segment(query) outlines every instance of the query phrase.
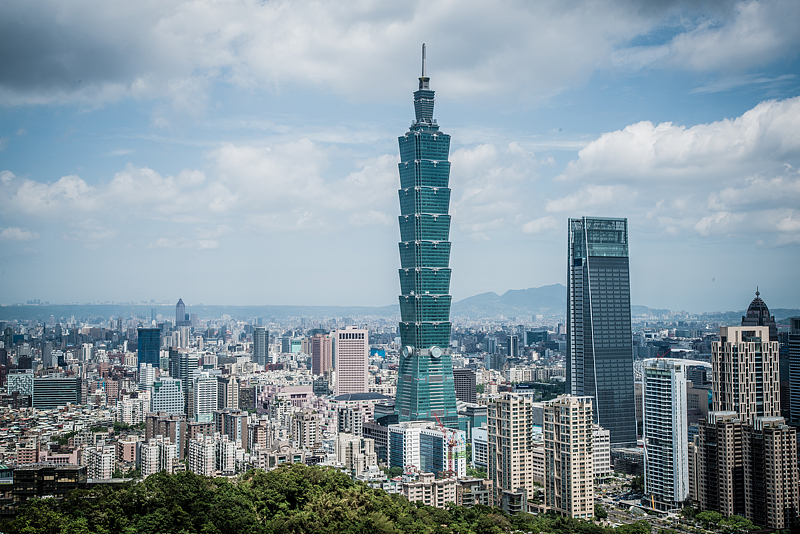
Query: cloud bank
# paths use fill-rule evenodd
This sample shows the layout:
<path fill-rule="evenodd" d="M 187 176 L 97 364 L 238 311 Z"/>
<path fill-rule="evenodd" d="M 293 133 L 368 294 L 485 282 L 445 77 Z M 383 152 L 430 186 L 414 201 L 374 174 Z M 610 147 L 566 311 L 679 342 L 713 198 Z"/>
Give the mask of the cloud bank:
<path fill-rule="evenodd" d="M 69 4 L 52 0 L 38 3 L 35 17 L 28 1 L 7 0 L 0 7 L 0 105 L 15 105 L 78 102 L 95 106 L 125 98 L 164 99 L 185 114 L 203 113 L 214 81 L 238 87 L 283 91 L 295 85 L 320 89 L 353 98 L 401 98 L 402 76 L 417 69 L 417 48 L 422 41 L 429 42 L 429 67 L 436 75 L 437 87 L 456 99 L 504 95 L 522 99 L 556 93 L 568 85 L 584 81 L 596 70 L 634 71 L 654 67 L 720 73 L 736 72 L 786 56 L 796 56 L 800 39 L 800 5 L 791 0 L 688 4 L 679 1 L 645 2 L 630 0 L 599 0 L 587 2 L 479 2 L 475 0 L 388 4 L 377 0 L 343 4 L 306 1 L 147 1 L 113 5 L 95 0 Z M 473 38 L 477 28 L 482 38 Z"/>
<path fill-rule="evenodd" d="M 622 209 L 641 215 L 667 233 L 689 232 L 705 236 L 739 234 L 769 245 L 800 243 L 800 172 L 800 96 L 780 101 L 774 100 L 762 102 L 739 117 L 695 126 L 689 128 L 671 123 L 654 124 L 645 121 L 602 135 L 579 151 L 578 158 L 570 162 L 557 180 L 578 190 L 563 197 L 549 200 L 546 206 L 547 212 L 568 212 Z"/>

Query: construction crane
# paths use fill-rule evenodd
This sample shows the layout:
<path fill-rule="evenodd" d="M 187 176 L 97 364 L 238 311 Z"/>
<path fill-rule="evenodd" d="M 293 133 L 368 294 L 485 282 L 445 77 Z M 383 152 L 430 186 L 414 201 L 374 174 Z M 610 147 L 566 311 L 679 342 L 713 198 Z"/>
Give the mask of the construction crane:
<path fill-rule="evenodd" d="M 453 452 L 455 447 L 459 445 L 459 441 L 455 430 L 444 426 L 434 411 L 434 416 L 437 422 L 437 425 L 444 436 L 444 439 L 447 446 L 447 451 L 448 469 L 446 473 L 447 477 L 458 474 L 454 469 L 453 456 L 454 458 Z"/>

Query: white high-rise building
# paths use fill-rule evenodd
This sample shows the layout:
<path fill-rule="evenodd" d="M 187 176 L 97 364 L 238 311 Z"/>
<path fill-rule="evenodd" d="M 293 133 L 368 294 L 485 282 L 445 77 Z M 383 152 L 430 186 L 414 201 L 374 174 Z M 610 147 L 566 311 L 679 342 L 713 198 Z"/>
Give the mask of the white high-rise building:
<path fill-rule="evenodd" d="M 239 405 L 239 394 L 240 388 L 238 378 L 234 375 L 217 376 L 218 384 L 218 397 L 217 408 L 220 410 L 228 408 L 233 409 L 238 409 Z"/>
<path fill-rule="evenodd" d="M 185 408 L 182 381 L 178 379 L 164 377 L 153 383 L 151 387 L 151 412 L 165 412 L 174 415 L 184 415 Z"/>
<path fill-rule="evenodd" d="M 294 440 L 294 446 L 299 449 L 313 449 L 320 441 L 322 436 L 320 416 L 316 411 L 308 409 L 293 414 L 292 421 L 292 429 Z"/>
<path fill-rule="evenodd" d="M 594 425 L 593 430 L 594 478 L 603 478 L 609 476 L 613 473 L 610 456 L 610 431 L 604 429 L 598 425 Z"/>
<path fill-rule="evenodd" d="M 92 345 L 88 343 L 84 343 L 81 348 L 81 353 L 80 360 L 83 362 L 88 362 L 92 361 L 92 355 L 93 349 Z"/>
<path fill-rule="evenodd" d="M 143 479 L 162 470 L 160 467 L 160 453 L 158 444 L 153 437 L 148 443 L 142 442 L 140 446 L 139 453 L 140 466 L 141 475 Z"/>
<path fill-rule="evenodd" d="M 335 395 L 354 393 L 364 393 L 369 391 L 368 377 L 369 355 L 369 335 L 368 330 L 349 326 L 344 330 L 336 330 L 334 352 L 336 379 Z"/>
<path fill-rule="evenodd" d="M 488 464 L 488 437 L 486 425 L 481 427 L 472 429 L 472 463 L 474 468 L 486 468 Z"/>
<path fill-rule="evenodd" d="M 355 477 L 361 474 L 369 467 L 378 465 L 377 457 L 375 450 L 374 440 L 346 433 L 338 433 L 335 443 L 335 451 L 338 463 L 343 464 Z"/>
<path fill-rule="evenodd" d="M 180 332 L 180 347 L 185 349 L 189 347 L 190 340 L 191 334 L 189 326 L 183 326 L 179 328 Z"/>
<path fill-rule="evenodd" d="M 145 478 L 157 472 L 164 471 L 170 472 L 172 469 L 173 458 L 178 458 L 177 444 L 171 443 L 169 437 L 164 437 L 160 435 L 150 439 L 147 443 L 142 442 L 140 445 L 140 466 L 142 478 Z"/>
<path fill-rule="evenodd" d="M 687 412 L 686 379 L 687 364 L 693 362 L 677 359 L 648 359 L 643 362 L 642 378 L 643 382 L 643 405 L 645 460 L 645 492 L 659 509 L 667 510 L 679 507 L 689 496 L 689 475 L 688 470 L 689 454 Z"/>
<path fill-rule="evenodd" d="M 237 449 L 236 442 L 230 440 L 227 435 L 217 436 L 216 453 L 217 469 L 225 475 L 231 475 L 236 473 L 236 465 Z"/>
<path fill-rule="evenodd" d="M 588 396 L 582 397 L 565 395 L 544 403 L 545 485 L 545 504 L 556 513 L 568 517 L 589 519 L 594 516 L 593 398 Z"/>
<path fill-rule="evenodd" d="M 190 439 L 188 445 L 188 466 L 190 471 L 203 476 L 213 476 L 217 470 L 226 475 L 235 474 L 236 470 L 237 455 L 244 453 L 243 449 L 237 447 L 235 442 L 230 440 L 228 436 L 215 433 L 211 435 L 202 435 L 195 439 Z"/>
<path fill-rule="evenodd" d="M 82 463 L 87 466 L 87 476 L 91 479 L 111 479 L 112 477 L 116 456 L 116 449 L 114 445 L 106 445 L 102 443 L 96 446 L 92 446 L 85 449 L 82 456 Z"/>
<path fill-rule="evenodd" d="M 202 435 L 195 439 L 190 439 L 188 443 L 188 467 L 190 471 L 202 476 L 213 476 L 216 469 L 216 450 L 217 446 L 215 436 Z"/>
<path fill-rule="evenodd" d="M 413 468 L 420 472 L 433 473 L 438 476 L 453 476 L 462 477 L 466 476 L 466 448 L 465 433 L 459 430 L 447 429 L 443 432 L 435 423 L 428 421 L 412 421 L 388 426 L 388 462 L 390 467 Z M 451 440 L 454 445 L 451 451 L 448 444 Z M 451 468 L 453 473 L 448 475 Z"/>
<path fill-rule="evenodd" d="M 119 401 L 117 405 L 117 420 L 125 423 L 129 425 L 134 425 L 145 422 L 145 414 L 151 411 L 150 399 L 141 398 L 127 398 Z"/>
<path fill-rule="evenodd" d="M 205 371 L 196 371 L 193 378 L 192 397 L 192 416 L 195 421 L 202 422 L 213 421 L 213 412 L 217 410 L 218 402 L 218 385 L 217 376 Z"/>

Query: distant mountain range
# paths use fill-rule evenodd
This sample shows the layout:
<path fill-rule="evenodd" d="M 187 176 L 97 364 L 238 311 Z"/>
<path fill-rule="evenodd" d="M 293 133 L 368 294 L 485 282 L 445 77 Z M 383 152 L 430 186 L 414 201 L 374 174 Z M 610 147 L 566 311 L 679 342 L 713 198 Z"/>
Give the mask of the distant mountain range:
<path fill-rule="evenodd" d="M 560 284 L 554 284 L 537 288 L 531 288 L 519 290 L 509 290 L 501 295 L 492 292 L 484 293 L 455 302 L 451 308 L 451 317 L 463 316 L 471 318 L 510 316 L 533 316 L 540 315 L 548 317 L 559 316 L 564 316 L 566 312 L 566 287 Z"/>
<path fill-rule="evenodd" d="M 453 303 L 451 309 L 451 316 L 468 318 L 533 317 L 540 315 L 547 318 L 564 317 L 566 313 L 566 287 L 560 283 L 540 287 L 507 291 L 501 295 L 493 292 L 479 294 Z M 196 313 L 201 319 L 218 318 L 226 314 L 235 319 L 248 320 L 259 316 L 266 320 L 293 317 L 363 317 L 368 316 L 390 318 L 399 317 L 399 306 L 395 304 L 381 307 L 347 306 L 298 306 L 286 305 L 238 306 L 204 305 L 186 306 L 186 313 Z M 0 321 L 15 320 L 27 321 L 33 319 L 46 320 L 52 315 L 57 320 L 74 316 L 77 320 L 91 320 L 136 316 L 149 318 L 153 309 L 164 317 L 174 317 L 175 305 L 109 304 L 65 304 L 61 305 L 0 305 Z M 738 324 L 746 310 L 705 313 L 703 319 L 724 324 Z M 654 309 L 635 304 L 632 308 L 633 317 L 660 317 L 673 314 L 669 309 Z M 790 316 L 800 316 L 800 309 L 789 309 L 777 308 L 770 311 L 780 323 Z"/>

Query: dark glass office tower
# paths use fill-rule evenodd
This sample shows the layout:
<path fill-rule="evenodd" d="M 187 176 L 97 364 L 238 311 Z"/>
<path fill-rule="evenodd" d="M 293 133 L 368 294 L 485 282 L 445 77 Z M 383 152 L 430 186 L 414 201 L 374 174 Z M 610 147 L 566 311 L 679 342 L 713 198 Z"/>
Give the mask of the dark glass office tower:
<path fill-rule="evenodd" d="M 433 117 L 434 91 L 429 89 L 429 79 L 425 74 L 425 48 L 423 44 L 422 75 L 419 79 L 419 90 L 414 93 L 415 120 L 407 133 L 399 138 L 401 160 L 399 170 L 401 187 L 399 194 L 401 213 L 399 220 L 401 240 L 399 247 L 401 263 L 400 276 L 401 294 L 399 298 L 401 315 L 400 331 L 403 347 L 400 364 L 396 400 L 396 409 L 400 421 L 440 419 L 445 426 L 456 427 L 458 422 L 451 356 L 449 347 L 451 326 L 449 315 L 451 300 L 449 293 L 450 274 L 449 261 L 450 248 L 449 235 L 450 217 L 448 213 L 450 196 L 449 181 L 450 164 L 448 160 L 450 136 L 441 132 Z"/>
<path fill-rule="evenodd" d="M 160 366 L 160 340 L 161 330 L 157 328 L 139 328 L 138 333 L 137 356 L 139 364 L 144 363 L 152 364 L 154 368 Z"/>
<path fill-rule="evenodd" d="M 800 426 L 800 317 L 789 317 L 790 328 L 786 336 L 786 355 L 789 359 L 790 405 L 790 420 L 794 426 Z"/>
<path fill-rule="evenodd" d="M 635 446 L 637 442 L 635 412 L 627 223 L 627 219 L 594 218 L 569 219 L 567 327 L 567 392 L 573 395 L 594 397 L 594 420 L 609 431 L 612 446 Z"/>
<path fill-rule="evenodd" d="M 253 355 L 252 353 L 251 361 L 256 363 L 262 367 L 269 363 L 269 332 L 264 326 L 255 326 L 253 330 Z"/>

